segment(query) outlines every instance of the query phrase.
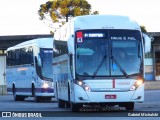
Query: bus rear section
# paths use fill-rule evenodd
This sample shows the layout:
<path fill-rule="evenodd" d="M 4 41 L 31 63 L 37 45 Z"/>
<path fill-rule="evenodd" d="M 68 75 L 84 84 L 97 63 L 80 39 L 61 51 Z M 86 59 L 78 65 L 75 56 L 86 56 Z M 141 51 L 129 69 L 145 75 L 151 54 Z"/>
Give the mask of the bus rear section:
<path fill-rule="evenodd" d="M 54 97 L 53 85 L 53 81 L 52 74 L 53 74 L 52 69 L 52 63 L 53 51 L 52 44 L 53 40 L 50 38 L 42 38 L 40 39 L 36 39 L 28 41 L 25 42 L 9 48 L 7 50 L 7 66 L 6 73 L 7 87 L 8 93 L 9 93 L 13 94 L 15 102 L 16 101 L 23 101 L 25 98 L 30 97 L 34 97 L 35 101 L 40 102 L 38 101 L 45 100 L 51 100 L 52 97 Z"/>

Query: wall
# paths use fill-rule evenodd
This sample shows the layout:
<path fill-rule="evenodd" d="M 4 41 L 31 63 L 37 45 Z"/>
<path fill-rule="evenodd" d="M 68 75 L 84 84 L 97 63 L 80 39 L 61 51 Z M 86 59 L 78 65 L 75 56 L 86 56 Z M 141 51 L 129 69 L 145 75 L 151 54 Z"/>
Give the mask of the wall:
<path fill-rule="evenodd" d="M 7 93 L 6 88 L 6 74 L 5 76 L 6 70 L 6 56 L 4 55 L 0 55 L 0 95 L 6 94 Z"/>
<path fill-rule="evenodd" d="M 154 80 L 154 75 L 153 68 L 154 70 L 153 65 L 153 59 L 151 58 L 145 58 L 144 62 L 145 66 L 145 80 Z"/>

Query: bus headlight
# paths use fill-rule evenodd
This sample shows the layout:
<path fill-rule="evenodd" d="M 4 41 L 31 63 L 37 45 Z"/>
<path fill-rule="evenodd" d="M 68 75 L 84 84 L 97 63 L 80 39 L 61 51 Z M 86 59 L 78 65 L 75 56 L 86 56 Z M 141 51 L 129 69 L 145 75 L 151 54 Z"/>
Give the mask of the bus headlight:
<path fill-rule="evenodd" d="M 82 86 L 85 91 L 91 91 L 89 85 L 85 84 Z"/>
<path fill-rule="evenodd" d="M 138 80 L 136 83 L 138 87 L 139 86 L 143 84 L 143 81 L 142 80 Z"/>
<path fill-rule="evenodd" d="M 132 90 L 136 90 L 138 87 L 142 85 L 144 81 L 142 80 L 144 79 L 138 79 L 132 86 L 130 89 L 132 92 Z"/>
<path fill-rule="evenodd" d="M 81 81 L 77 81 L 77 84 L 80 86 L 84 85 L 83 84 L 83 82 Z"/>
<path fill-rule="evenodd" d="M 85 91 L 91 91 L 89 85 L 81 81 L 77 81 L 77 84 L 82 87 Z"/>
<path fill-rule="evenodd" d="M 43 86 L 43 88 L 48 88 L 49 87 L 48 83 L 44 83 Z"/>

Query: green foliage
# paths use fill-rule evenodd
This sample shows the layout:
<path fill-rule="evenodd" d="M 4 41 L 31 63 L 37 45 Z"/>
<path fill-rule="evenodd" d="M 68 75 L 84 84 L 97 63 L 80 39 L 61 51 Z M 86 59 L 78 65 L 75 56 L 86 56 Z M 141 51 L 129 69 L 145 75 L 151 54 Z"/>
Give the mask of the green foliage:
<path fill-rule="evenodd" d="M 92 14 L 95 15 L 100 13 L 98 11 L 94 11 Z"/>
<path fill-rule="evenodd" d="M 146 27 L 142 25 L 139 27 L 141 27 L 141 31 L 145 33 L 147 32 Z"/>
<path fill-rule="evenodd" d="M 100 14 L 98 13 L 100 12 L 96 11 L 92 13 L 91 12 L 91 5 L 85 0 L 52 0 L 54 1 L 49 1 L 44 4 L 40 5 L 40 7 L 38 11 L 39 17 L 40 15 L 40 20 L 42 20 L 46 18 L 46 15 L 49 15 L 53 22 L 59 22 L 61 18 L 62 19 L 66 19 L 66 23 L 68 21 L 68 17 L 73 17 L 82 15 L 95 14 Z"/>

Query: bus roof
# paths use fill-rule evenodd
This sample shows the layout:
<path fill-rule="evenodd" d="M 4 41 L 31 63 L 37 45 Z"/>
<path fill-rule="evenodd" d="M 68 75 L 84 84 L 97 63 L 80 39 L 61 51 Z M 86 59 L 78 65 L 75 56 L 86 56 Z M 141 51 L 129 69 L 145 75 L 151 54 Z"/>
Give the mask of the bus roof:
<path fill-rule="evenodd" d="M 41 48 L 53 48 L 53 38 L 37 38 L 39 39 L 35 39 L 23 42 L 14 46 L 8 48 L 7 51 L 15 49 L 17 49 L 29 46 L 39 46 Z"/>
<path fill-rule="evenodd" d="M 75 30 L 80 29 L 136 29 L 140 30 L 140 26 L 133 20 L 128 17 L 128 16 L 112 15 L 85 15 L 83 16 L 79 16 L 72 19 L 74 20 L 72 20 L 74 24 L 73 23 L 74 27 Z"/>

